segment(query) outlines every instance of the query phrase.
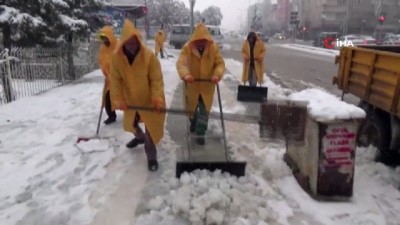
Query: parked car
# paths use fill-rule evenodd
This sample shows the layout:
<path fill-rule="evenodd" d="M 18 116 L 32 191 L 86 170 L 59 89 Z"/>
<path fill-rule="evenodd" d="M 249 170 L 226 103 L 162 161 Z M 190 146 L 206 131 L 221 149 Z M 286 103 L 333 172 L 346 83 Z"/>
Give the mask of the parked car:
<path fill-rule="evenodd" d="M 368 35 L 360 35 L 360 39 L 363 41 L 362 44 L 363 45 L 375 45 L 377 44 L 377 40 L 373 37 Z"/>
<path fill-rule="evenodd" d="M 261 40 L 265 42 L 268 42 L 269 41 L 269 37 L 266 35 L 259 32 L 256 32 L 256 33 Z"/>
<path fill-rule="evenodd" d="M 400 35 L 396 35 L 392 34 L 394 35 L 389 35 L 385 37 L 383 41 L 383 45 L 389 45 L 396 46 L 400 45 Z"/>
<path fill-rule="evenodd" d="M 326 47 L 324 44 L 324 40 L 329 37 L 330 38 L 334 41 L 335 40 L 339 37 L 339 33 L 337 32 L 320 32 L 315 38 L 313 42 L 313 45 L 317 47 L 327 48 Z"/>
<path fill-rule="evenodd" d="M 279 40 L 285 40 L 286 38 L 283 34 L 279 33 L 276 33 L 273 37 L 274 39 Z"/>

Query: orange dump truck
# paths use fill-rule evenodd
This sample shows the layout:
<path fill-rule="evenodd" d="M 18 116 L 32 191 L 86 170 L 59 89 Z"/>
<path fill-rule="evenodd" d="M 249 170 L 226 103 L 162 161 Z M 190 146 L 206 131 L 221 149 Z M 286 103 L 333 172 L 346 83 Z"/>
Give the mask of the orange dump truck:
<path fill-rule="evenodd" d="M 359 106 L 366 111 L 367 117 L 359 129 L 357 143 L 361 146 L 375 145 L 379 150 L 378 159 L 385 161 L 399 161 L 400 145 L 400 102 L 399 98 L 400 92 L 400 47 L 372 46 L 360 46 L 358 47 L 345 47 L 341 49 L 340 55 L 336 57 L 335 62 L 338 66 L 338 74 L 334 77 L 333 81 L 344 94 L 352 94 L 360 99 Z"/>

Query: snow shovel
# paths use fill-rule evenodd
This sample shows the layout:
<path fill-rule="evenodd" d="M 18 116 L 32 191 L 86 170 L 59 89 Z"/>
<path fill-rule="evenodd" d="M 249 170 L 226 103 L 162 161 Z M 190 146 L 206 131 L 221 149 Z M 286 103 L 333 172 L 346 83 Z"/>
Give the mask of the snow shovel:
<path fill-rule="evenodd" d="M 178 161 L 176 165 L 176 177 L 179 178 L 182 174 L 186 172 L 190 173 L 196 170 L 208 170 L 212 172 L 216 170 L 219 170 L 223 172 L 226 172 L 234 176 L 240 177 L 245 175 L 246 162 L 235 162 L 231 160 L 228 154 L 228 150 L 226 136 L 224 120 L 224 114 L 222 110 L 222 104 L 219 85 L 216 83 L 218 97 L 219 111 L 222 129 L 223 142 L 224 146 L 225 160 L 219 161 L 195 161 L 192 156 L 192 151 L 190 141 L 191 137 L 190 130 L 189 117 L 187 120 L 187 149 L 188 157 L 186 160 L 184 157 L 183 161 Z M 187 85 L 185 81 L 184 85 L 185 89 L 184 89 L 186 108 L 188 107 L 188 97 L 186 94 Z M 212 82 L 209 80 L 199 79 L 194 82 Z"/>
<path fill-rule="evenodd" d="M 164 47 L 163 50 L 164 52 L 167 57 L 167 59 L 172 58 L 174 58 L 174 56 L 168 53 L 165 49 Z"/>
<path fill-rule="evenodd" d="M 268 88 L 266 87 L 262 87 L 260 83 L 260 86 L 253 86 L 239 85 L 238 87 L 238 91 L 237 100 L 243 102 L 253 102 L 262 103 L 267 98 L 268 92 Z"/>
<path fill-rule="evenodd" d="M 99 134 L 100 123 L 101 121 L 103 110 L 103 106 L 102 104 L 100 112 L 99 117 L 96 133 L 96 135 L 91 137 L 78 137 L 77 141 L 76 142 L 77 144 L 81 142 L 82 141 L 88 141 L 94 139 L 100 139 Z"/>
<path fill-rule="evenodd" d="M 85 141 L 85 142 L 95 139 L 108 139 L 105 137 L 100 137 L 99 135 L 99 131 L 102 117 L 103 111 L 103 98 L 102 100 L 98 121 L 96 132 L 96 135 L 91 137 L 78 137 L 77 141 L 76 142 L 77 144 L 81 142 L 81 141 Z"/>

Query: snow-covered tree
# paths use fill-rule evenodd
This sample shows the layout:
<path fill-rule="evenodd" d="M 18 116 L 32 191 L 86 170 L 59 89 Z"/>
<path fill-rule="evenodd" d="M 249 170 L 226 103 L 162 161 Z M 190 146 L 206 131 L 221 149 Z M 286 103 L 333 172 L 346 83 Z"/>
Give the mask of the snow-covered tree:
<path fill-rule="evenodd" d="M 201 21 L 203 17 L 200 11 L 194 11 L 194 18 L 195 22 L 197 22 Z"/>
<path fill-rule="evenodd" d="M 205 19 L 206 23 L 206 24 L 219 26 L 220 25 L 223 18 L 223 16 L 220 8 L 215 6 L 209 6 L 209 7 L 205 9 L 202 13 L 202 17 Z"/>
<path fill-rule="evenodd" d="M 36 1 L 32 1 L 24 2 L 13 0 L 5 0 L 4 4 L 0 5 L 0 27 L 2 31 L 3 37 L 3 45 L 8 48 L 12 46 L 12 45 L 30 35 L 33 40 L 30 41 L 41 40 L 43 37 L 43 33 L 40 32 L 47 26 L 47 21 L 42 17 L 46 9 L 40 10 L 35 3 Z"/>
<path fill-rule="evenodd" d="M 163 24 L 168 26 L 175 23 L 187 23 L 189 19 L 190 14 L 188 8 L 186 8 L 184 3 L 180 1 L 176 0 L 147 0 L 147 6 L 149 10 L 148 15 L 149 25 L 158 25 Z"/>
<path fill-rule="evenodd" d="M 32 0 L 28 1 L 10 0 L 3 0 L 4 4 L 0 4 L 0 25 L 3 35 L 3 45 L 10 48 L 12 45 L 23 46 L 33 46 L 37 45 L 50 46 L 58 44 L 62 42 L 70 41 L 72 34 L 77 37 L 84 37 L 88 36 L 89 32 L 96 30 L 103 25 L 103 20 L 94 13 L 103 7 L 102 0 Z"/>
<path fill-rule="evenodd" d="M 103 5 L 103 1 L 99 0 L 52 0 L 55 6 L 58 18 L 56 23 L 52 24 L 53 25 L 52 30 L 60 34 L 63 39 L 68 42 L 72 42 L 72 36 L 79 38 L 84 38 L 89 36 L 90 32 L 97 31 L 100 27 L 104 25 L 104 21 L 100 17 L 96 16 L 96 12 L 102 9 Z"/>

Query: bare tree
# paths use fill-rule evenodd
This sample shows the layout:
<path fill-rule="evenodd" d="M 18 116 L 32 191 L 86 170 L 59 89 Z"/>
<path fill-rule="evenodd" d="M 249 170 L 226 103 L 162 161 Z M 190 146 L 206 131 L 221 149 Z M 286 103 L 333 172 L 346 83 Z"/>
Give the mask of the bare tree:
<path fill-rule="evenodd" d="M 205 19 L 206 23 L 206 24 L 219 26 L 220 25 L 223 18 L 223 16 L 220 8 L 215 6 L 211 6 L 207 8 L 202 12 L 202 17 Z"/>

